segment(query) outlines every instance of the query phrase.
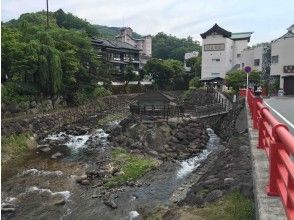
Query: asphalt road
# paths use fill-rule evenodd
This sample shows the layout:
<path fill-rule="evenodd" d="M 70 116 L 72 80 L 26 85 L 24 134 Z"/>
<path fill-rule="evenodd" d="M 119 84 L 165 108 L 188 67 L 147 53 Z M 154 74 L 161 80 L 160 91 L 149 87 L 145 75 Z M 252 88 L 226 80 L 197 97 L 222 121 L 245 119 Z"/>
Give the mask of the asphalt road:
<path fill-rule="evenodd" d="M 294 135 L 294 96 L 285 96 L 283 97 L 272 97 L 268 99 L 264 99 L 264 102 L 267 107 L 269 107 L 269 108 L 273 115 L 277 117 L 278 120 L 282 123 L 286 124 L 288 127 L 290 132 Z"/>

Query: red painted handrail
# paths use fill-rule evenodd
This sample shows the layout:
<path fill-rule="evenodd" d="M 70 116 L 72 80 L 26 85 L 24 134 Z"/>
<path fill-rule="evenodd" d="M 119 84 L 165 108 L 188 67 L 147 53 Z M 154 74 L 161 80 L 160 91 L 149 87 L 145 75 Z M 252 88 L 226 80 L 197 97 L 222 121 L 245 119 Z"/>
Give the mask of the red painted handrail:
<path fill-rule="evenodd" d="M 269 183 L 267 189 L 267 194 L 271 196 L 280 196 L 282 202 L 284 206 L 288 219 L 294 220 L 294 163 L 291 157 L 294 153 L 294 136 L 288 131 L 288 127 L 284 124 L 280 123 L 271 113 L 267 107 L 262 104 L 263 100 L 259 97 L 254 96 L 251 90 L 247 94 L 247 101 L 252 117 L 254 129 L 258 129 L 259 135 L 258 147 L 264 149 L 267 155 L 269 162 Z"/>

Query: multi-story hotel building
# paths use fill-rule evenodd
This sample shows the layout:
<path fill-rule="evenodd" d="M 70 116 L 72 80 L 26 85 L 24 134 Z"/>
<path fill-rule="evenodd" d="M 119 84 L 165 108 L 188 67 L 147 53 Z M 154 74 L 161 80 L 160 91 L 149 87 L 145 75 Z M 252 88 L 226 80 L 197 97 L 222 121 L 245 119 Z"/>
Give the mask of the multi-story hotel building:
<path fill-rule="evenodd" d="M 249 32 L 233 33 L 221 28 L 216 23 L 213 27 L 204 33 L 200 34 L 203 40 L 202 51 L 202 62 L 201 81 L 208 81 L 216 78 L 220 79 L 224 79 L 227 72 L 231 71 L 229 70 L 240 68 L 242 64 L 241 54 L 244 49 L 248 47 L 248 43 L 253 32 Z"/>
<path fill-rule="evenodd" d="M 141 38 L 137 39 L 133 37 L 133 30 L 129 27 L 123 27 L 125 28 L 121 28 L 120 33 L 117 37 L 116 35 L 116 40 L 120 41 L 121 42 L 127 43 L 140 50 L 140 54 L 139 58 L 140 64 L 140 68 L 142 68 L 151 57 L 152 55 L 152 39 L 151 35 L 148 35 Z"/>
<path fill-rule="evenodd" d="M 271 76 L 275 76 L 280 78 L 280 88 L 283 89 L 285 94 L 288 95 L 294 95 L 294 24 L 288 28 L 288 32 L 279 38 L 272 41 L 271 44 L 271 67 L 270 74 Z"/>

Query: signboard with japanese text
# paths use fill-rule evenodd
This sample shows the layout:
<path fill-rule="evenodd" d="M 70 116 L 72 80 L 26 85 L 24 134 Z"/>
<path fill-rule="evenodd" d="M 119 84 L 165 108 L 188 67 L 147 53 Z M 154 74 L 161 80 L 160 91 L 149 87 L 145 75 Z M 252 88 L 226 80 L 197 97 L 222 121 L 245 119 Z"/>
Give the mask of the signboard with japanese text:
<path fill-rule="evenodd" d="M 283 67 L 284 73 L 294 73 L 294 65 L 288 65 L 290 66 L 285 66 Z"/>
<path fill-rule="evenodd" d="M 225 49 L 225 44 L 205 44 L 204 47 L 204 51 L 224 51 Z"/>

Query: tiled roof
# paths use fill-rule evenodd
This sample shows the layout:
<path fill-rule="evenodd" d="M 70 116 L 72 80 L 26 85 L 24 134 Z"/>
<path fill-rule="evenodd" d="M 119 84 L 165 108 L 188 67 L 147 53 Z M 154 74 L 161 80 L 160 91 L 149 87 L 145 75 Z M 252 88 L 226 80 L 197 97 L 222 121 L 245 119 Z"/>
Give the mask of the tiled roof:
<path fill-rule="evenodd" d="M 95 38 L 93 39 L 92 40 L 92 44 L 100 46 L 115 48 L 120 49 L 137 50 L 139 51 L 139 49 L 135 47 L 130 44 L 124 42 L 112 40 L 101 39 Z"/>
<path fill-rule="evenodd" d="M 215 32 L 216 33 L 223 35 L 225 37 L 230 37 L 232 33 L 220 27 L 216 24 L 212 27 L 212 28 L 205 32 L 201 34 L 200 34 L 203 39 L 204 39 L 209 35 L 210 35 Z"/>
<path fill-rule="evenodd" d="M 271 43 L 276 42 L 281 39 L 292 38 L 294 38 L 294 32 L 290 31 L 288 31 L 288 32 L 279 38 L 276 39 L 272 41 L 273 42 Z"/>
<path fill-rule="evenodd" d="M 236 40 L 247 39 L 249 40 L 251 36 L 251 34 L 254 32 L 242 32 L 238 33 L 232 33 L 231 38 L 232 40 Z"/>

